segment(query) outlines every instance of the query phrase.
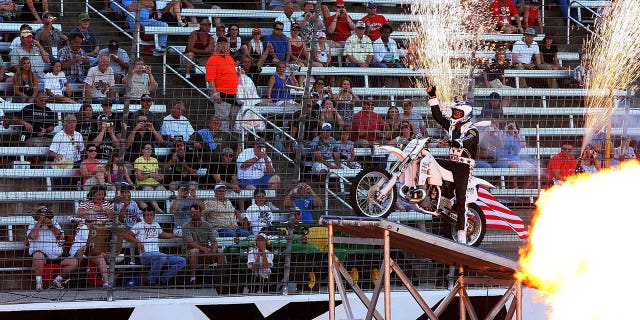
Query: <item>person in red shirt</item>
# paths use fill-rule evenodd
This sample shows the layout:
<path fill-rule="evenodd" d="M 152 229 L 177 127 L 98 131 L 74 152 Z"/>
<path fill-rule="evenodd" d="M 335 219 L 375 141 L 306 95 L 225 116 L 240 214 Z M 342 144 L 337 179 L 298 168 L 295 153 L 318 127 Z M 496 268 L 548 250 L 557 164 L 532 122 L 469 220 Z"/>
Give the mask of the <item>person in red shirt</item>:
<path fill-rule="evenodd" d="M 230 131 L 234 126 L 235 119 L 241 105 L 236 99 L 236 91 L 239 83 L 239 79 L 234 60 L 229 53 L 229 46 L 226 37 L 218 37 L 216 44 L 215 51 L 207 61 L 205 67 L 206 71 L 205 75 L 205 79 L 208 84 L 212 99 L 215 102 L 214 107 L 215 114 L 219 116 L 223 122 L 221 129 L 225 131 Z"/>
<path fill-rule="evenodd" d="M 498 22 L 497 27 L 497 31 L 504 33 L 522 33 L 523 29 L 521 23 L 520 14 L 519 16 L 517 8 L 511 0 L 495 0 L 490 4 L 490 9 L 494 17 Z M 516 26 L 512 24 L 511 20 L 512 16 L 515 20 Z"/>
<path fill-rule="evenodd" d="M 368 2 L 366 7 L 367 15 L 359 20 L 365 22 L 366 26 L 365 34 L 370 38 L 372 42 L 377 40 L 380 36 L 380 28 L 385 24 L 390 24 L 387 20 L 383 15 L 377 14 L 377 5 L 372 2 Z"/>
<path fill-rule="evenodd" d="M 333 15 L 327 18 L 325 23 L 327 32 L 329 39 L 335 42 L 339 42 L 343 44 L 351 35 L 353 30 L 355 30 L 355 23 L 351 17 L 347 13 L 345 7 L 345 0 L 337 0 L 335 3 L 336 14 Z"/>
<path fill-rule="evenodd" d="M 527 5 L 525 7 L 523 15 L 523 22 L 524 28 L 539 26 L 540 34 L 544 34 L 544 31 L 540 13 L 540 0 L 529 0 Z"/>
<path fill-rule="evenodd" d="M 573 144 L 567 142 L 562 145 L 561 150 L 558 154 L 552 156 L 548 164 L 547 171 L 547 178 L 553 179 L 554 184 L 560 184 L 566 180 L 570 176 L 574 175 L 578 163 L 576 159 L 572 154 L 573 148 Z"/>
<path fill-rule="evenodd" d="M 362 110 L 354 115 L 352 126 L 352 139 L 356 145 L 365 147 L 370 145 L 373 142 L 383 137 L 385 123 L 383 117 L 373 111 L 374 109 L 374 104 L 373 97 L 370 97 L 363 102 Z"/>

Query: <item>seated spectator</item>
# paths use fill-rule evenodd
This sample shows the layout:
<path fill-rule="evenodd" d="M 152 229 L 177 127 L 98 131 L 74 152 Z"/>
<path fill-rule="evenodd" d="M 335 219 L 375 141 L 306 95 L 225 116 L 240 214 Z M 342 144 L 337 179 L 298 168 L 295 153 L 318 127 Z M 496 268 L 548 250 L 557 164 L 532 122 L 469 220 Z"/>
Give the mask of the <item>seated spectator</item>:
<path fill-rule="evenodd" d="M 77 270 L 82 263 L 86 256 L 90 262 L 94 265 L 100 274 L 103 283 L 102 288 L 106 289 L 112 287 L 109 281 L 109 274 L 105 257 L 105 253 L 101 253 L 97 255 L 91 254 L 90 253 L 86 246 L 90 233 L 90 229 L 92 225 L 98 222 L 94 213 L 85 213 L 84 223 L 78 225 L 75 231 L 75 235 L 69 251 L 69 257 L 64 258 L 60 264 L 61 268 L 61 272 L 51 281 L 51 287 L 57 289 L 63 289 L 64 287 L 65 279 L 73 272 Z"/>
<path fill-rule="evenodd" d="M 97 66 L 91 67 L 88 72 L 84 82 L 85 89 L 85 93 L 84 97 L 85 101 L 90 101 L 93 103 L 101 103 L 105 98 L 114 99 L 115 97 L 115 90 L 114 92 L 115 80 L 114 73 L 109 65 L 110 59 L 108 55 L 104 54 L 99 56 Z"/>
<path fill-rule="evenodd" d="M 95 64 L 97 60 L 99 48 L 99 42 L 97 36 L 94 31 L 90 27 L 90 17 L 88 13 L 83 12 L 78 15 L 78 25 L 73 29 L 68 34 L 78 33 L 82 35 L 82 44 L 81 48 L 86 54 L 89 58 L 89 66 Z"/>
<path fill-rule="evenodd" d="M 399 126 L 399 131 L 393 135 L 393 137 L 388 143 L 389 145 L 393 145 L 400 146 L 398 145 L 406 146 L 414 137 L 415 131 L 413 131 L 413 127 L 408 120 L 401 120 Z"/>
<path fill-rule="evenodd" d="M 111 159 L 111 155 L 116 149 L 120 147 L 120 141 L 119 134 L 115 132 L 115 125 L 110 119 L 103 115 L 100 115 L 97 119 L 97 130 L 93 132 L 89 135 L 89 141 L 96 146 L 98 151 L 97 155 L 97 159 L 105 163 Z"/>
<path fill-rule="evenodd" d="M 11 51 L 15 48 L 20 47 L 22 42 L 21 36 L 16 36 L 11 42 L 9 48 Z M 22 35 L 22 31 L 28 31 L 33 34 L 34 32 L 32 27 L 28 24 L 25 23 L 20 26 L 18 35 Z"/>
<path fill-rule="evenodd" d="M 312 223 L 316 221 L 313 214 L 314 210 L 322 208 L 322 203 L 319 197 L 308 184 L 302 182 L 294 184 L 294 186 L 287 195 L 284 200 L 284 207 L 297 207 L 301 212 L 300 222 L 305 223 Z"/>
<path fill-rule="evenodd" d="M 298 83 L 293 73 L 289 75 L 285 74 L 287 67 L 285 62 L 278 62 L 276 65 L 276 71 L 274 75 L 272 75 L 268 83 L 267 98 L 272 100 L 275 105 L 284 107 L 285 108 L 300 108 L 300 105 L 294 101 L 290 92 L 290 88 L 285 87 L 288 85 L 298 86 Z"/>
<path fill-rule="evenodd" d="M 49 148 L 49 154 L 54 160 L 54 166 L 60 168 L 72 168 L 75 163 L 79 163 L 81 160 L 81 154 L 85 148 L 83 137 L 79 132 L 75 131 L 77 120 L 73 114 L 67 114 L 64 119 L 63 124 L 63 129 L 57 133 L 55 135 L 51 141 L 51 144 Z"/>
<path fill-rule="evenodd" d="M 237 163 L 238 177 L 241 189 L 279 189 L 280 183 L 280 178 L 276 173 L 271 158 L 267 155 L 264 142 L 263 140 L 259 140 L 254 143 L 253 147 L 245 148 L 239 155 L 236 162 Z"/>
<path fill-rule="evenodd" d="M 89 135 L 97 131 L 97 122 L 94 116 L 93 112 L 93 108 L 91 104 L 85 101 L 81 106 L 79 111 L 77 114 L 77 124 L 79 128 L 78 130 L 82 135 L 85 143 L 88 141 Z"/>
<path fill-rule="evenodd" d="M 57 243 L 64 240 L 64 231 L 59 224 L 55 221 L 53 212 L 49 211 L 47 207 L 41 206 L 36 211 L 33 217 L 34 221 L 29 225 L 26 233 L 27 237 L 29 254 L 32 258 L 32 267 L 36 282 L 36 291 L 43 291 L 42 277 L 46 260 L 58 259 L 63 254 L 63 248 Z"/>
<path fill-rule="evenodd" d="M 636 154 L 633 147 L 631 147 L 631 139 L 628 137 L 622 137 L 622 142 L 620 146 L 614 149 L 614 155 L 612 160 L 613 164 L 611 165 L 616 165 L 625 161 L 633 159 L 636 159 Z"/>
<path fill-rule="evenodd" d="M 199 24 L 199 29 L 192 31 L 187 40 L 187 45 L 185 49 L 185 54 L 189 60 L 193 61 L 199 66 L 205 65 L 214 50 L 215 43 L 213 37 L 209 34 L 211 29 L 211 21 L 207 18 L 203 18 Z M 193 65 L 187 61 L 183 61 L 185 69 L 185 78 L 189 79 Z"/>
<path fill-rule="evenodd" d="M 49 11 L 48 4 L 48 0 L 25 0 L 24 3 L 21 14 L 17 18 L 18 21 L 33 22 L 42 23 L 42 20 L 39 14 L 46 11 Z"/>
<path fill-rule="evenodd" d="M 501 134 L 499 127 L 494 121 L 490 126 L 479 127 L 480 139 L 478 145 L 478 152 L 476 161 L 475 168 L 492 168 L 495 166 L 497 158 L 497 154 L 496 154 Z"/>
<path fill-rule="evenodd" d="M 100 49 L 98 52 L 98 56 L 104 54 L 108 54 L 110 59 L 109 65 L 112 69 L 114 73 L 115 81 L 118 84 L 122 83 L 123 79 L 127 73 L 129 69 L 129 65 L 130 59 L 128 53 L 123 49 L 119 47 L 119 42 L 116 40 L 109 40 L 107 48 Z"/>
<path fill-rule="evenodd" d="M 159 245 L 159 239 L 170 239 L 181 238 L 181 236 L 171 233 L 164 232 L 158 223 L 154 221 L 155 213 L 152 208 L 148 207 L 143 212 L 143 221 L 137 223 L 127 235 L 126 240 L 136 244 L 142 264 L 151 266 L 151 270 L 146 277 L 149 286 L 154 286 L 159 279 L 160 285 L 167 285 L 170 280 L 176 276 L 177 272 L 183 269 L 186 264 L 185 258 L 175 255 L 170 255 L 160 252 Z M 168 267 L 167 271 L 161 274 L 161 271 L 164 266 Z"/>
<path fill-rule="evenodd" d="M 201 159 L 201 154 L 193 151 L 187 151 L 185 142 L 180 140 L 176 140 L 172 148 L 171 153 L 162 159 L 162 171 L 165 176 L 164 184 L 169 184 L 169 190 L 177 190 L 178 185 L 185 183 L 190 183 L 197 188 L 198 181 L 201 176 L 199 172 L 201 166 L 203 166 Z"/>
<path fill-rule="evenodd" d="M 130 89 L 129 94 L 129 98 L 135 102 L 139 101 L 142 96 L 156 90 L 158 86 L 158 84 L 153 75 L 151 65 L 145 65 L 143 58 L 136 58 L 134 61 L 134 65 L 132 71 L 127 74 L 122 80 L 123 85 L 128 85 Z"/>
<path fill-rule="evenodd" d="M 589 144 L 585 149 L 581 155 L 581 162 L 580 162 L 582 170 L 589 173 L 595 173 L 601 170 L 601 161 L 597 157 L 597 153 L 591 147 Z"/>
<path fill-rule="evenodd" d="M 315 56 L 313 60 L 314 62 L 314 66 L 325 67 L 330 67 L 332 63 L 332 59 L 331 46 L 327 42 L 327 38 L 325 32 L 319 31 L 317 34 L 317 40 Z"/>
<path fill-rule="evenodd" d="M 526 28 L 524 35 L 524 40 L 519 40 L 514 43 L 512 53 L 513 64 L 517 70 L 532 70 L 536 68 L 543 70 L 552 70 L 551 66 L 546 64 L 542 64 L 542 61 L 538 44 L 533 41 L 536 34 L 534 28 Z M 528 88 L 527 83 L 525 78 L 521 77 L 519 81 L 520 88 Z M 554 85 L 556 86 L 551 88 L 557 88 L 557 81 L 555 81 L 555 85 L 552 81 L 547 84 Z M 556 78 L 550 78 L 554 80 Z"/>
<path fill-rule="evenodd" d="M 16 16 L 17 12 L 18 6 L 14 1 L 10 0 L 3 0 L 0 4 L 0 22 L 6 22 L 11 21 L 11 18 Z"/>
<path fill-rule="evenodd" d="M 99 185 L 94 185 L 89 191 L 86 198 L 80 202 L 77 212 L 77 216 L 80 218 L 84 218 L 84 214 L 89 212 L 95 214 L 95 219 L 99 222 L 106 222 L 113 221 L 114 208 L 112 203 L 105 199 L 107 190 L 105 186 Z"/>
<path fill-rule="evenodd" d="M 411 100 L 407 98 L 403 100 L 402 108 L 402 112 L 400 114 L 400 119 L 404 120 L 408 120 L 411 124 L 412 130 L 416 135 L 420 135 L 427 138 L 428 134 L 426 126 L 426 123 L 423 116 L 413 111 L 413 104 Z"/>
<path fill-rule="evenodd" d="M 172 144 L 177 140 L 188 141 L 192 134 L 195 132 L 188 118 L 183 115 L 186 108 L 183 102 L 179 101 L 174 104 L 170 114 L 163 119 L 161 130 L 161 134 L 166 142 Z"/>
<path fill-rule="evenodd" d="M 53 24 L 56 18 L 49 11 L 45 11 L 41 13 L 42 26 L 35 31 L 35 40 L 42 44 L 48 54 L 52 57 L 56 56 L 53 52 L 53 47 L 57 51 L 64 43 L 68 41 L 67 36 L 63 34 L 61 30 L 56 29 Z"/>
<path fill-rule="evenodd" d="M 108 188 L 112 186 L 109 183 L 109 177 L 106 171 L 104 164 L 96 157 L 97 153 L 97 149 L 94 144 L 89 145 L 85 151 L 87 157 L 81 161 L 80 168 L 80 172 L 82 179 L 83 190 L 87 191 L 91 189 L 94 185 L 104 186 Z"/>
<path fill-rule="evenodd" d="M 362 110 L 355 114 L 353 119 L 352 128 L 353 131 L 352 140 L 355 141 L 356 146 L 360 146 L 367 147 L 383 137 L 384 129 L 384 119 L 378 114 L 374 112 L 374 104 L 373 97 L 370 97 L 363 103 Z"/>
<path fill-rule="evenodd" d="M 397 42 L 389 36 L 393 31 L 391 26 L 386 23 L 379 28 L 380 37 L 373 42 L 373 60 L 372 67 L 383 68 L 401 68 L 405 67 L 400 63 L 400 59 Z"/>
<path fill-rule="evenodd" d="M 39 83 L 37 74 L 33 72 L 30 59 L 25 56 L 20 59 L 19 65 L 13 78 L 13 90 L 15 98 L 12 101 L 20 103 L 21 102 L 33 103 L 38 91 Z"/>
<path fill-rule="evenodd" d="M 480 114 L 478 115 L 478 119 L 483 120 L 490 120 L 496 124 L 501 125 L 505 118 L 503 113 L 502 104 L 502 99 L 500 95 L 496 92 L 492 92 L 489 96 L 489 103 L 482 107 Z"/>
<path fill-rule="evenodd" d="M 553 35 L 551 32 L 547 32 L 545 36 L 539 45 L 541 56 L 541 61 L 544 66 L 539 66 L 540 69 L 551 70 L 568 70 L 568 68 L 562 66 L 559 61 L 558 56 L 558 48 L 554 41 Z M 547 79 L 547 83 L 550 88 L 558 88 L 557 79 L 553 78 Z"/>
<path fill-rule="evenodd" d="M 346 41 L 344 48 L 344 55 L 347 57 L 348 67 L 359 67 L 366 68 L 370 66 L 373 60 L 373 55 L 374 53 L 371 39 L 364 34 L 366 27 L 365 23 L 361 21 L 356 23 L 356 30 L 355 34 L 349 37 Z"/>
<path fill-rule="evenodd" d="M 46 146 L 51 144 L 51 133 L 52 135 L 56 122 L 56 114 L 47 105 L 47 97 L 45 92 L 40 90 L 33 104 L 26 105 L 20 112 L 15 113 L 11 122 L 23 127 L 22 131 L 25 136 L 25 141 L 27 146 L 36 147 Z"/>
<path fill-rule="evenodd" d="M 213 228 L 217 230 L 220 237 L 244 237 L 249 236 L 251 232 L 239 227 L 243 220 L 240 211 L 236 209 L 230 200 L 226 196 L 226 187 L 224 183 L 216 183 L 214 187 L 214 199 L 204 201 L 205 210 L 204 208 L 205 220 L 211 224 Z"/>
<path fill-rule="evenodd" d="M 325 78 L 321 77 L 317 77 L 315 82 L 314 82 L 310 96 L 314 99 L 313 102 L 321 106 L 326 99 L 333 99 L 334 95 L 330 86 L 325 86 L 326 82 L 325 83 Z M 334 107 L 335 109 L 335 102 Z"/>
<path fill-rule="evenodd" d="M 321 181 L 325 181 L 330 169 L 342 169 L 340 154 L 336 146 L 338 142 L 331 136 L 332 132 L 332 127 L 330 123 L 323 123 L 320 128 L 320 135 L 316 136 L 312 141 L 312 145 L 314 150 L 314 155 L 313 172 L 319 175 Z"/>
<path fill-rule="evenodd" d="M 513 33 L 521 33 L 523 30 L 519 13 L 514 3 L 510 0 L 494 0 L 490 5 L 490 10 L 492 11 L 493 17 L 497 22 L 496 28 L 497 32 L 510 34 Z M 515 21 L 515 26 L 512 21 L 512 16 Z"/>
<path fill-rule="evenodd" d="M 136 121 L 126 140 L 126 144 L 129 151 L 128 153 L 130 161 L 135 161 L 138 157 L 142 155 L 143 146 L 146 144 L 153 145 L 162 145 L 164 141 L 161 134 L 156 129 L 153 122 L 147 120 L 147 116 L 143 114 L 138 114 L 135 119 Z"/>
<path fill-rule="evenodd" d="M 182 8 L 182 0 L 157 0 L 155 1 L 157 16 L 159 20 L 165 22 L 169 25 L 181 27 L 188 26 L 181 14 Z M 192 22 L 196 23 L 195 18 L 192 18 L 195 20 Z"/>
<path fill-rule="evenodd" d="M 194 205 L 198 206 L 202 211 L 205 208 L 204 203 L 197 197 L 197 190 L 194 184 L 186 182 L 176 186 L 177 194 L 175 199 L 171 202 L 169 211 L 173 216 L 173 233 L 182 236 L 182 226 L 191 218 L 190 207 Z"/>
<path fill-rule="evenodd" d="M 309 66 L 309 59 L 308 61 L 309 54 L 306 48 L 306 43 L 300 35 L 300 26 L 296 23 L 294 23 L 291 28 L 291 36 L 289 40 L 290 46 L 291 57 L 290 62 L 295 63 L 301 66 Z M 313 66 L 322 66 L 318 63 L 314 63 Z"/>
<path fill-rule="evenodd" d="M 226 27 L 224 24 L 220 23 L 219 23 L 217 24 L 216 25 L 215 33 L 213 36 L 214 41 L 217 43 L 218 41 L 218 39 L 223 38 L 227 40 L 227 44 L 228 43 L 228 39 L 226 37 Z"/>
<path fill-rule="evenodd" d="M 192 285 L 196 284 L 196 269 L 198 265 L 210 266 L 216 264 L 219 266 L 226 264 L 226 259 L 221 248 L 218 247 L 217 241 L 218 233 L 214 230 L 213 226 L 206 221 L 202 220 L 202 208 L 195 204 L 189 207 L 190 219 L 182 225 L 182 233 L 183 247 L 188 264 L 190 278 L 189 279 L 189 284 Z"/>
<path fill-rule="evenodd" d="M 322 124 L 327 123 L 331 125 L 332 129 L 332 137 L 336 140 L 340 138 L 340 133 L 345 124 L 342 118 L 335 107 L 333 101 L 330 99 L 325 99 L 322 104 L 319 121 L 319 127 L 321 128 Z"/>
<path fill-rule="evenodd" d="M 588 55 L 584 54 L 581 57 L 581 64 L 577 66 L 574 70 L 573 75 L 574 79 L 577 84 L 578 88 L 585 88 L 586 83 L 591 81 L 594 76 L 590 58 Z"/>
<path fill-rule="evenodd" d="M 139 190 L 167 190 L 160 184 L 164 179 L 163 175 L 159 173 L 159 167 L 158 160 L 154 157 L 151 156 L 153 152 L 153 146 L 150 144 L 145 144 L 142 149 L 142 155 L 135 160 L 134 165 L 136 184 Z M 156 212 L 163 212 L 160 208 L 157 201 L 153 200 L 151 203 Z M 138 204 L 143 210 L 148 206 L 142 202 Z"/>
<path fill-rule="evenodd" d="M 142 212 L 135 201 L 132 201 L 131 196 L 132 185 L 123 183 L 121 189 L 119 200 L 115 205 L 115 211 L 118 215 L 118 221 L 126 226 L 130 231 L 135 225 L 135 224 L 142 221 Z"/>
<path fill-rule="evenodd" d="M 248 254 L 247 266 L 252 272 L 252 283 L 259 284 L 259 288 L 250 290 L 251 291 L 256 292 L 271 291 L 270 285 L 268 284 L 272 273 L 271 268 L 273 265 L 274 254 L 266 250 L 267 244 L 266 234 L 260 233 L 255 236 L 255 247 L 251 248 Z M 263 289 L 263 284 L 267 282 L 266 289 Z"/>
<path fill-rule="evenodd" d="M 483 78 L 485 87 L 490 88 L 511 88 L 511 80 L 504 77 L 504 70 L 511 68 L 510 61 L 506 57 L 506 50 L 503 48 L 498 48 L 495 53 L 494 59 L 489 63 L 486 66 L 483 70 Z"/>
<path fill-rule="evenodd" d="M 125 161 L 120 162 L 121 157 L 119 150 L 114 150 L 111 157 L 110 161 L 105 166 L 106 171 L 110 176 L 110 181 L 114 184 L 120 182 L 124 187 L 125 183 L 129 188 L 133 188 L 134 184 L 130 176 L 129 171 L 132 167 L 132 165 Z"/>
<path fill-rule="evenodd" d="M 243 229 L 251 231 L 255 236 L 264 229 L 269 229 L 272 224 L 272 217 L 271 206 L 266 203 L 266 193 L 264 189 L 256 188 L 253 193 L 254 199 L 254 203 L 249 207 L 247 209 L 243 217 Z"/>
<path fill-rule="evenodd" d="M 158 21 L 153 18 L 153 11 L 156 9 L 153 0 L 141 0 L 139 5 L 133 0 L 123 0 L 122 4 L 133 15 L 126 15 L 126 23 L 132 31 L 135 25 L 134 17 L 136 17 L 136 8 L 139 6 L 140 15 L 139 13 L 140 25 L 142 27 L 150 26 L 159 27 L 168 27 L 167 22 Z M 157 36 L 159 49 L 154 49 L 154 54 L 164 53 L 167 46 L 167 34 L 161 34 Z"/>
<path fill-rule="evenodd" d="M 259 61 L 265 51 L 265 47 L 262 41 L 262 34 L 260 28 L 254 28 L 252 31 L 252 37 L 249 41 L 247 45 L 249 53 L 249 55 L 252 59 L 255 62 Z M 262 66 L 262 64 L 259 65 Z"/>
<path fill-rule="evenodd" d="M 228 28 L 228 33 L 224 36 L 228 39 L 230 56 L 231 55 L 235 60 L 243 55 L 247 55 L 249 53 L 247 47 L 242 44 L 242 40 L 239 34 L 239 26 L 236 24 L 230 24 Z"/>
<path fill-rule="evenodd" d="M 351 169 L 357 169 L 362 168 L 361 164 L 356 161 L 356 156 L 355 152 L 354 143 L 351 139 L 351 126 L 345 126 L 341 131 L 340 139 L 336 146 L 340 154 L 340 158 L 343 165 Z"/>
<path fill-rule="evenodd" d="M 228 148 L 234 150 L 238 150 L 239 146 L 239 141 L 235 136 L 227 132 L 220 130 L 221 126 L 221 119 L 217 116 L 214 115 L 209 117 L 208 127 L 199 130 L 192 134 L 189 140 L 189 143 L 193 144 L 195 151 L 202 152 L 210 159 L 217 159 L 224 149 Z"/>
<path fill-rule="evenodd" d="M 111 122 L 113 127 L 115 127 L 114 131 L 116 135 L 120 136 L 122 130 L 123 122 L 123 118 L 122 120 L 123 114 L 121 113 L 116 113 L 112 112 L 113 108 L 113 104 L 110 99 L 103 100 L 101 105 L 102 111 L 99 115 L 96 115 L 96 119 L 101 116 L 106 122 Z"/>
<path fill-rule="evenodd" d="M 327 34 L 330 40 L 332 40 L 334 47 L 343 47 L 343 43 L 350 37 L 352 32 L 356 28 L 356 24 L 348 14 L 345 8 L 345 0 L 337 0 L 335 3 L 335 14 L 327 17 L 325 21 Z M 362 24 L 366 27 L 366 24 Z"/>
<path fill-rule="evenodd" d="M 361 99 L 352 91 L 352 86 L 350 78 L 343 78 L 338 92 L 334 94 L 333 98 L 337 104 L 337 110 L 341 115 L 344 121 L 349 122 L 353 121 L 355 103 Z"/>
<path fill-rule="evenodd" d="M 496 151 L 497 161 L 495 165 L 496 168 L 520 168 L 529 171 L 531 175 L 525 177 L 524 184 L 524 189 L 529 189 L 532 187 L 533 179 L 533 175 L 535 172 L 535 166 L 521 157 L 520 152 L 521 148 L 526 146 L 525 140 L 520 134 L 519 128 L 515 122 L 507 122 L 507 123 L 504 129 L 504 133 L 500 134 Z M 518 188 L 519 186 L 517 176 L 511 176 L 511 182 L 512 188 Z"/>
<path fill-rule="evenodd" d="M 84 83 L 87 75 L 87 71 L 90 66 L 90 61 L 89 57 L 82 48 L 82 33 L 71 33 L 69 36 L 69 44 L 58 51 L 58 59 L 61 63 L 62 69 L 67 77 L 67 81 L 71 83 Z"/>
<path fill-rule="evenodd" d="M 400 118 L 400 113 L 397 107 L 393 106 L 388 108 L 387 114 L 385 119 L 384 138 L 386 140 L 391 140 L 401 134 L 401 124 L 402 120 Z M 408 121 L 405 122 L 410 125 Z"/>
<path fill-rule="evenodd" d="M 264 37 L 264 48 L 263 53 L 260 59 L 260 63 L 263 64 L 273 65 L 279 62 L 286 62 L 290 61 L 291 52 L 288 38 L 283 33 L 284 25 L 280 22 L 275 22 L 273 28 L 272 34 Z"/>
<path fill-rule="evenodd" d="M 522 22 L 523 28 L 526 28 L 538 26 L 540 31 L 540 35 L 544 33 L 544 29 L 541 17 L 540 6 L 540 0 L 528 0 L 526 5 L 524 5 L 524 10 Z"/>
<path fill-rule="evenodd" d="M 130 115 L 131 122 L 129 123 L 130 127 L 134 127 L 139 115 L 144 115 L 147 121 L 151 122 L 156 130 L 160 130 L 162 123 L 162 119 L 163 119 L 162 115 L 151 112 L 151 107 L 153 104 L 153 98 L 148 94 L 143 94 L 140 98 L 140 109 L 133 112 L 131 116 Z"/>
<path fill-rule="evenodd" d="M 73 94 L 70 86 L 65 74 L 62 70 L 62 66 L 60 61 L 56 59 L 51 65 L 51 71 L 45 75 L 44 82 L 44 87 L 48 97 L 55 103 L 77 103 L 71 98 Z"/>
<path fill-rule="evenodd" d="M 575 170 L 577 166 L 577 161 L 572 154 L 573 150 L 573 146 L 571 142 L 566 142 L 562 144 L 560 153 L 552 156 L 547 166 L 547 178 L 552 179 L 554 184 L 558 185 L 563 183 L 567 178 L 575 174 Z"/>

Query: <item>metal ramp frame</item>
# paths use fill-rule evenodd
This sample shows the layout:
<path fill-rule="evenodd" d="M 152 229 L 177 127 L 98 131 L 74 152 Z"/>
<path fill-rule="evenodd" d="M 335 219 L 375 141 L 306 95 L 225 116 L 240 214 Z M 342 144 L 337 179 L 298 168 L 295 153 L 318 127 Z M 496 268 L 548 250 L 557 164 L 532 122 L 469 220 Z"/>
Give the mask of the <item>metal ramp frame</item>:
<path fill-rule="evenodd" d="M 491 285 L 509 287 L 489 312 L 484 319 L 494 319 L 505 305 L 511 300 L 505 319 L 512 319 L 515 314 L 517 320 L 522 320 L 521 291 L 521 282 L 514 277 L 515 271 L 519 269 L 517 261 L 474 247 L 458 243 L 446 238 L 412 228 L 405 225 L 382 219 L 358 217 L 321 216 L 320 223 L 327 226 L 329 231 L 328 244 L 329 264 L 329 320 L 335 320 L 335 291 L 337 286 L 347 317 L 353 319 L 353 315 L 341 277 L 350 285 L 356 295 L 368 310 L 365 319 L 391 320 L 390 274 L 395 272 L 409 292 L 430 319 L 437 320 L 457 294 L 460 298 L 460 319 L 478 319 L 465 288 L 466 285 Z M 405 273 L 390 257 L 390 251 L 392 247 L 458 268 L 459 273 L 455 284 L 436 309 L 432 310 L 421 296 Z M 383 245 L 383 260 L 380 269 L 381 273 L 377 281 L 370 301 L 363 291 L 351 277 L 334 252 L 334 243 Z M 384 289 L 384 316 L 376 310 L 378 299 Z M 334 237 L 334 230 L 340 231 L 359 237 Z M 473 272 L 482 275 L 477 277 L 464 276 L 466 272 Z"/>

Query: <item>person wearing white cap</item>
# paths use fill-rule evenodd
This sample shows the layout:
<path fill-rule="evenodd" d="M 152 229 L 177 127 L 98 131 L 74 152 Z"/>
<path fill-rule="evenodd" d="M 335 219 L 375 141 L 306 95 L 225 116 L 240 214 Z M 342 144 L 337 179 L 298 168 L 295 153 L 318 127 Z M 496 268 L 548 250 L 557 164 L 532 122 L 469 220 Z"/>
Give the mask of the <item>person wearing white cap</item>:
<path fill-rule="evenodd" d="M 273 265 L 274 254 L 267 250 L 267 236 L 263 233 L 258 233 L 255 238 L 255 247 L 251 248 L 248 254 L 247 266 L 253 273 L 253 282 L 262 283 L 268 282 L 271 274 L 272 273 L 271 268 Z M 262 291 L 262 287 L 257 290 Z"/>
<path fill-rule="evenodd" d="M 32 71 L 38 74 L 38 78 L 44 79 L 45 73 L 44 74 L 45 65 L 50 64 L 50 56 L 40 43 L 34 39 L 32 32 L 26 29 L 20 32 L 20 46 L 12 49 L 9 54 L 10 58 L 10 65 L 17 70 L 21 57 L 27 57 L 30 59 Z"/>
<path fill-rule="evenodd" d="M 320 175 L 320 181 L 324 181 L 330 169 L 341 169 L 342 167 L 339 150 L 336 147 L 338 143 L 332 136 L 333 126 L 329 123 L 325 123 L 320 126 L 320 135 L 316 136 L 312 141 L 312 144 L 314 152 L 313 172 Z"/>
<path fill-rule="evenodd" d="M 544 68 L 541 62 L 540 50 L 538 44 L 534 40 L 536 33 L 534 28 L 527 28 L 524 33 L 524 39 L 516 41 L 513 46 L 512 53 L 512 65 L 518 70 L 533 70 L 537 67 Z M 519 84 L 519 88 L 528 88 L 525 78 L 520 77 Z"/>
<path fill-rule="evenodd" d="M 240 211 L 236 209 L 230 200 L 226 196 L 226 187 L 224 183 L 217 183 L 214 187 L 214 199 L 206 200 L 204 202 L 204 219 L 212 225 L 217 231 L 220 237 L 245 237 L 251 234 L 250 231 L 240 228 L 238 224 L 243 222 Z"/>
<path fill-rule="evenodd" d="M 348 67 L 362 67 L 364 68 L 369 67 L 373 59 L 373 47 L 371 39 L 365 35 L 366 25 L 364 21 L 358 21 L 356 24 L 356 30 L 355 34 L 349 37 L 346 41 L 344 49 L 344 55 L 347 57 Z"/>
<path fill-rule="evenodd" d="M 327 42 L 326 32 L 320 31 L 317 34 L 317 41 L 316 45 L 317 49 L 315 54 L 314 61 L 318 63 L 323 67 L 327 67 L 331 65 L 331 46 Z"/>

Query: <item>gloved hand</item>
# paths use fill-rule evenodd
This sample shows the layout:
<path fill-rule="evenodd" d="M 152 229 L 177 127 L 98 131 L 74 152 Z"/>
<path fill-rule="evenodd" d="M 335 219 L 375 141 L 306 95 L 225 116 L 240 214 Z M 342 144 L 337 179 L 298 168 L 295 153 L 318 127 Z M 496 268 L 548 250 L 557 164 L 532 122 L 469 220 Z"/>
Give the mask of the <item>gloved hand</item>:
<path fill-rule="evenodd" d="M 430 98 L 436 98 L 436 87 L 434 84 L 433 86 L 429 86 L 427 89 L 427 92 Z"/>
<path fill-rule="evenodd" d="M 461 139 L 455 139 L 457 140 L 452 140 L 451 142 L 451 146 L 457 148 L 462 148 L 463 146 L 463 140 Z"/>

